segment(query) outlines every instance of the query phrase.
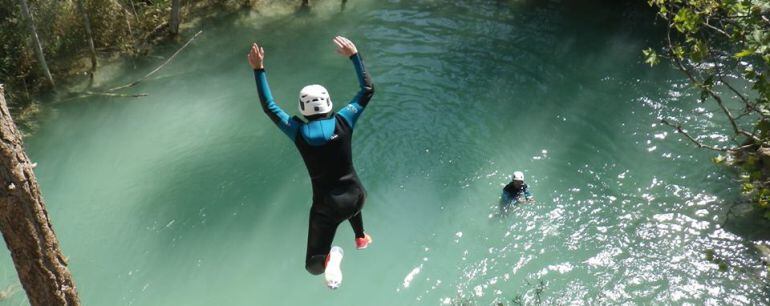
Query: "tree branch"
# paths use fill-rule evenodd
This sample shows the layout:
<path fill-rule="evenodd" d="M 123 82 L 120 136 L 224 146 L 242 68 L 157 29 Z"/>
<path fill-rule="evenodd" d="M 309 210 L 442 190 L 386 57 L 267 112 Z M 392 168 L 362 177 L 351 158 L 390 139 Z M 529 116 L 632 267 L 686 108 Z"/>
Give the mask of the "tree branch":
<path fill-rule="evenodd" d="M 730 90 L 731 91 L 739 97 L 744 103 L 749 104 L 750 102 L 747 97 L 742 94 L 728 82 L 724 78 L 724 77 L 720 75 L 719 77 L 721 82 L 727 86 Z"/>
<path fill-rule="evenodd" d="M 727 38 L 731 38 L 730 34 L 729 34 L 723 30 L 714 26 L 713 26 L 706 21 L 702 23 L 705 26 L 727 37 Z"/>
<path fill-rule="evenodd" d="M 751 139 L 756 143 L 761 143 L 760 139 L 754 135 L 740 128 L 737 123 L 735 118 L 730 111 L 724 104 L 722 98 L 707 86 L 698 80 L 693 75 L 682 62 L 680 58 L 674 53 L 674 47 L 670 35 L 670 26 L 667 35 L 667 39 L 670 52 L 672 52 L 672 58 L 678 69 L 684 73 L 695 86 L 703 90 L 716 101 L 716 102 L 728 119 L 736 135 L 743 135 Z"/>
<path fill-rule="evenodd" d="M 747 116 L 755 112 L 754 107 L 748 104 L 744 112 L 735 117 L 736 120 L 739 120 L 746 116 Z M 752 134 L 754 134 L 753 132 Z"/>
<path fill-rule="evenodd" d="M 729 153 L 740 151 L 754 146 L 757 144 L 752 143 L 732 148 L 723 148 L 704 144 L 697 140 L 684 130 L 680 123 L 674 124 L 664 118 L 659 121 L 664 124 L 674 128 L 677 132 L 681 134 L 688 140 L 694 144 L 699 148 L 703 148 L 715 151 Z"/>
<path fill-rule="evenodd" d="M 682 134 L 687 139 L 694 144 L 699 148 L 703 148 L 708 149 L 715 151 L 722 152 L 732 152 L 731 148 L 722 148 L 714 146 L 706 145 L 700 142 L 687 133 L 682 127 L 681 124 L 675 124 L 671 123 L 664 118 L 659 121 L 660 122 L 676 129 L 678 133 Z"/>
<path fill-rule="evenodd" d="M 745 107 L 745 112 L 742 114 L 736 117 L 736 121 L 737 120 L 747 115 L 752 113 L 756 113 L 763 119 L 768 119 L 769 116 L 762 112 L 757 106 L 757 104 L 752 103 L 749 99 L 738 90 L 731 85 L 727 80 L 725 80 L 723 76 L 720 76 L 720 81 L 732 92 L 739 97 L 740 100 L 744 103 Z"/>

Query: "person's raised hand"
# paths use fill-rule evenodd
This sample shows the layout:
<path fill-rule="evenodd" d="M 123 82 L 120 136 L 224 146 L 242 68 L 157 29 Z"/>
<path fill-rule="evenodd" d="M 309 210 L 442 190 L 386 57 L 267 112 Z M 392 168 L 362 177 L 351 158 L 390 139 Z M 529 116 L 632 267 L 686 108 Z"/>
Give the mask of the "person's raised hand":
<path fill-rule="evenodd" d="M 249 53 L 247 55 L 249 63 L 253 69 L 264 69 L 263 59 L 264 61 L 264 49 L 255 43 L 253 43 Z"/>
<path fill-rule="evenodd" d="M 357 50 L 354 44 L 348 39 L 344 37 L 340 36 L 336 36 L 333 40 L 334 43 L 337 47 L 337 52 L 345 57 L 349 57 L 357 53 Z"/>

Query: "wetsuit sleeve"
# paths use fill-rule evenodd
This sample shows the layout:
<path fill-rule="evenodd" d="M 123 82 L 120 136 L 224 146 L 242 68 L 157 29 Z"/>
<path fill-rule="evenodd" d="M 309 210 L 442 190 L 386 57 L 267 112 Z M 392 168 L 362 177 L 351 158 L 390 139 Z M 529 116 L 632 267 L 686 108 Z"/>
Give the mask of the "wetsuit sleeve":
<path fill-rule="evenodd" d="M 363 63 L 363 60 L 358 52 L 350 57 L 355 69 L 360 89 L 356 96 L 351 101 L 348 105 L 338 112 L 339 115 L 344 118 L 351 128 L 353 128 L 360 115 L 368 104 L 374 93 L 374 86 L 371 80 L 371 78 Z"/>
<path fill-rule="evenodd" d="M 297 134 L 299 127 L 298 123 L 294 120 L 292 120 L 290 116 L 277 105 L 271 93 L 267 80 L 265 69 L 256 69 L 254 72 L 258 94 L 263 110 L 267 115 L 281 130 L 285 134 L 292 140 L 294 140 Z"/>
<path fill-rule="evenodd" d="M 500 205 L 510 205 L 511 203 L 514 199 L 512 195 L 505 191 L 503 191 L 501 195 L 500 201 Z"/>
<path fill-rule="evenodd" d="M 528 186 L 524 188 L 523 191 L 525 199 L 528 200 L 532 198 L 532 195 L 528 189 Z"/>

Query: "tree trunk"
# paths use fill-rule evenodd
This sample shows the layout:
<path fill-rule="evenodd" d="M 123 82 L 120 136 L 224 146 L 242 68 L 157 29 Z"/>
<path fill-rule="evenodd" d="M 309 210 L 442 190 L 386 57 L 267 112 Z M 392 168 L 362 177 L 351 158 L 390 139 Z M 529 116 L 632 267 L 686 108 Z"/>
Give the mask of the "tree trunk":
<path fill-rule="evenodd" d="M 41 65 L 43 71 L 51 86 L 55 86 L 55 84 L 45 59 L 41 43 L 34 24 L 34 21 L 31 14 L 26 0 L 18 0 L 21 6 L 21 10 L 23 15 L 27 20 L 28 28 L 33 39 L 35 46 L 34 48 L 39 61 Z"/>
<path fill-rule="evenodd" d="M 60 251 L 58 242 L 47 214 L 33 170 L 33 166 L 24 150 L 22 139 L 10 115 L 4 97 L 4 89 L 0 84 L 0 230 L 10 252 L 20 280 L 31 305 L 80 305 L 75 285 L 67 266 L 66 260 Z"/>
<path fill-rule="evenodd" d="M 169 30 L 171 34 L 176 35 L 179 33 L 180 17 L 180 12 L 181 0 L 172 0 L 171 14 L 170 25 Z"/>
<path fill-rule="evenodd" d="M 76 6 L 84 21 L 85 28 L 89 45 L 90 50 L 91 64 L 92 64 L 91 69 L 91 76 L 93 79 L 93 75 L 97 66 L 97 60 L 95 48 L 91 29 L 90 20 L 84 5 L 83 0 L 77 0 Z"/>

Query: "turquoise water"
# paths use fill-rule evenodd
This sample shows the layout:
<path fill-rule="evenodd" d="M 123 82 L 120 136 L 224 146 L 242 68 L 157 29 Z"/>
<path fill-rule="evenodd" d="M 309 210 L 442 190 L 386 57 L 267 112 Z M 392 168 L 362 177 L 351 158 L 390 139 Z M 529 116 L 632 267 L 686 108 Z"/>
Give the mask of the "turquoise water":
<path fill-rule="evenodd" d="M 767 270 L 753 244 L 763 239 L 760 227 L 741 216 L 746 207 L 732 205 L 738 197 L 733 173 L 705 162 L 713 154 L 692 148 L 668 128 L 656 124 L 658 116 L 691 110 L 692 93 L 684 89 L 682 76 L 664 66 L 652 70 L 641 63 L 640 50 L 658 42 L 660 33 L 638 9 L 605 3 L 490 1 L 369 1 L 351 1 L 342 13 L 335 3 L 325 2 L 308 15 L 243 12 L 194 25 L 205 33 L 158 75 L 132 90 L 150 95 L 137 99 L 95 97 L 49 105 L 40 130 L 26 141 L 56 231 L 85 305 L 371 305 L 610 304 L 770 304 Z M 269 81 L 281 107 L 294 114 L 297 90 L 312 82 L 326 85 L 338 109 L 358 91 L 351 62 L 335 54 L 331 37 L 345 34 L 359 46 L 378 91 L 357 126 L 353 147 L 355 164 L 369 193 L 363 220 L 375 243 L 368 250 L 354 250 L 352 229 L 343 223 L 334 242 L 345 249 L 343 287 L 333 292 L 303 269 L 311 185 L 298 152 L 260 110 L 253 79 L 244 55 L 254 39 L 264 44 Z M 495 203 L 514 170 L 523 170 L 537 201 L 500 216 Z M 121 75 L 108 84 L 120 84 L 141 76 L 159 63 L 156 58 L 110 68 Z M 18 283 L 7 251 L 0 253 L 0 290 Z M 694 127 L 720 141 L 722 135 L 696 116 L 689 119 Z M 707 249 L 729 264 L 725 272 L 705 257 Z M 0 304 L 18 305 L 27 303 L 21 291 Z M 176 45 L 157 50 L 162 57 L 173 53 Z"/>

